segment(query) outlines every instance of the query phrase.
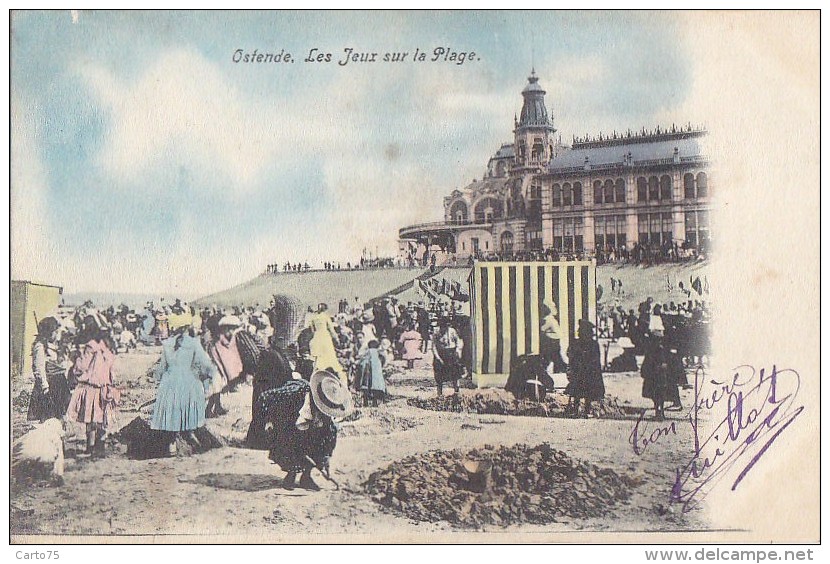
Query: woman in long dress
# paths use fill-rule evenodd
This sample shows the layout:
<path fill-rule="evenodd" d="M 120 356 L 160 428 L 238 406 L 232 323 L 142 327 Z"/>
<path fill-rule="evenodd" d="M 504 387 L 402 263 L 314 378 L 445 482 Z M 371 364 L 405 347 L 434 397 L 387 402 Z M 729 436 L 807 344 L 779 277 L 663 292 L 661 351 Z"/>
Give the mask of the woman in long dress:
<path fill-rule="evenodd" d="M 171 434 L 171 445 L 176 437 L 192 440 L 191 433 L 205 424 L 206 404 L 206 397 L 217 374 L 217 369 L 197 338 L 189 335 L 190 323 L 183 315 L 170 328 L 172 335 L 163 342 L 163 350 L 161 360 L 155 372 L 158 383 L 155 403 L 151 420 L 151 428 Z"/>
<path fill-rule="evenodd" d="M 383 373 L 381 357 L 379 353 L 379 345 L 378 341 L 374 340 L 368 343 L 368 347 L 363 356 L 358 359 L 358 366 L 357 370 L 360 390 L 363 392 L 364 406 L 368 406 L 371 401 L 372 406 L 377 406 L 378 400 L 383 398 L 387 391 L 386 385 Z"/>
<path fill-rule="evenodd" d="M 270 441 L 269 459 L 279 465 L 287 474 L 283 481 L 283 488 L 292 489 L 296 486 L 313 491 L 320 489 L 310 476 L 313 468 L 327 469 L 329 460 L 336 445 L 337 429 L 331 418 L 326 416 L 316 409 L 311 398 L 311 385 L 304 380 L 288 379 L 279 386 L 263 392 L 258 401 L 263 418 L 270 424 L 272 435 Z M 298 420 L 305 420 L 301 412 L 311 410 L 313 422 L 298 427 Z M 299 484 L 295 481 L 300 473 Z"/>
<path fill-rule="evenodd" d="M 314 360 L 314 371 L 328 370 L 337 374 L 341 379 L 344 385 L 348 386 L 347 376 L 337 357 L 334 343 L 337 338 L 333 321 L 327 311 L 327 304 L 320 303 L 316 313 L 309 318 L 308 325 L 313 329 L 313 336 L 309 344 L 310 355 Z"/>
<path fill-rule="evenodd" d="M 582 416 L 586 418 L 591 416 L 591 403 L 595 400 L 603 400 L 605 393 L 604 384 L 601 369 L 601 362 L 599 345 L 594 336 L 594 325 L 586 319 L 579 319 L 578 338 L 572 342 L 568 350 L 568 357 L 570 361 L 569 372 L 569 381 L 564 392 L 570 396 L 568 412 L 575 416 L 579 416 L 579 405 L 580 399 L 584 399 L 584 410 Z"/>
<path fill-rule="evenodd" d="M 673 364 L 670 351 L 666 346 L 661 331 L 651 335 L 646 342 L 646 353 L 641 370 L 641 374 L 643 379 L 642 396 L 653 401 L 656 420 L 660 421 L 665 418 L 665 401 L 676 400 L 679 405 L 679 395 L 677 379 L 672 372 Z"/>
<path fill-rule="evenodd" d="M 277 388 L 292 379 L 292 369 L 288 360 L 282 352 L 274 349 L 268 349 L 261 354 L 253 380 L 252 405 L 252 419 L 246 437 L 246 446 L 251 449 L 266 450 L 271 448 L 275 439 L 274 430 L 269 425 L 260 399 L 265 392 Z"/>
<path fill-rule="evenodd" d="M 46 317 L 38 323 L 38 332 L 32 347 L 32 363 L 34 382 L 34 387 L 31 395 L 27 417 L 31 421 L 44 421 L 50 418 L 56 418 L 61 419 L 65 416 L 71 395 L 71 391 L 66 378 L 66 367 L 61 365 L 56 345 L 60 324 L 54 317 Z"/>
<path fill-rule="evenodd" d="M 96 316 L 89 315 L 84 318 L 82 331 L 79 337 L 79 342 L 84 343 L 81 356 L 77 358 L 71 370 L 77 383 L 72 393 L 66 415 L 68 420 L 86 424 L 86 448 L 87 454 L 99 456 L 104 454 L 106 432 L 114 421 L 117 405 L 120 399 L 120 393 L 114 385 L 113 367 L 115 359 L 115 355 L 107 343 L 108 339 L 103 322 Z"/>

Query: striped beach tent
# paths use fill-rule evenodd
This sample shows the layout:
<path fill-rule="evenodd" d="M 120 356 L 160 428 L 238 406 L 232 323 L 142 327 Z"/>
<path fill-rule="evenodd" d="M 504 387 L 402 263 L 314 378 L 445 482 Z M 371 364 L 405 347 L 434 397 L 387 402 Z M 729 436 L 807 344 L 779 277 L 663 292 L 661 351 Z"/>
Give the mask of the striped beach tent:
<path fill-rule="evenodd" d="M 563 338 L 561 342 L 562 354 L 566 353 L 569 340 L 573 339 L 580 319 L 587 319 L 596 325 L 596 267 L 594 261 L 569 261 L 565 262 L 476 262 L 470 275 L 472 343 L 473 351 L 473 379 L 479 387 L 503 386 L 510 371 L 511 360 L 525 354 L 538 354 L 540 350 L 541 326 L 548 309 L 544 305 L 544 301 L 551 301 L 557 305 L 559 323 Z"/>

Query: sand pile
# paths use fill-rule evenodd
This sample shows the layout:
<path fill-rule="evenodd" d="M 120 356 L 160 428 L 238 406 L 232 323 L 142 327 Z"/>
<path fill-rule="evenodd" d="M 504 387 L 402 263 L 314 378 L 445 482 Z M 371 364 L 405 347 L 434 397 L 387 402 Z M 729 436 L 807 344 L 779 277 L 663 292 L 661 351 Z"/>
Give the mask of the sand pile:
<path fill-rule="evenodd" d="M 461 527 L 475 528 L 485 525 L 507 525 L 524 523 L 543 524 L 569 519 L 609 516 L 615 506 L 628 499 L 635 482 L 610 470 L 574 459 L 546 443 L 536 446 L 520 445 L 496 448 L 489 446 L 467 452 L 458 450 L 429 452 L 405 458 L 370 476 L 364 486 L 373 499 L 384 507 L 414 520 L 430 522 L 446 521 Z M 463 465 L 473 460 L 491 464 L 484 486 L 480 475 L 471 475 Z"/>
<path fill-rule="evenodd" d="M 569 398 L 564 393 L 557 391 L 548 393 L 542 402 L 527 400 L 517 400 L 505 390 L 491 390 L 471 391 L 462 390 L 457 394 L 424 398 L 411 398 L 407 400 L 409 405 L 427 410 L 463 413 L 549 417 L 567 417 L 566 408 Z M 614 419 L 621 419 L 637 414 L 639 410 L 621 404 L 617 398 L 607 395 L 604 400 L 592 403 L 591 410 L 592 416 L 599 418 Z"/>
<path fill-rule="evenodd" d="M 342 437 L 376 435 L 383 435 L 397 432 L 406 431 L 421 424 L 415 419 L 394 414 L 389 412 L 385 405 L 374 408 L 358 407 L 345 419 L 339 423 L 338 435 Z"/>

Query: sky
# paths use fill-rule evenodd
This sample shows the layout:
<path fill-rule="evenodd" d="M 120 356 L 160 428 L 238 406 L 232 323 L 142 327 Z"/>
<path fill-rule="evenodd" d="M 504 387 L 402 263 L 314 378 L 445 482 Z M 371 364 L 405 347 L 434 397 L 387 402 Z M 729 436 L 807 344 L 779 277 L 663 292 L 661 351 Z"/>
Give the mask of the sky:
<path fill-rule="evenodd" d="M 13 14 L 11 41 L 11 227 L 12 277 L 63 286 L 68 291 L 169 292 L 196 295 L 221 290 L 259 275 L 268 263 L 354 261 L 364 249 L 387 256 L 397 253 L 397 230 L 407 224 L 442 219 L 442 197 L 484 174 L 488 157 L 512 137 L 513 115 L 521 110 L 521 91 L 533 66 L 547 92 L 546 103 L 564 142 L 581 135 L 701 121 L 687 111 L 695 61 L 681 38 L 681 25 L 673 14 L 634 13 L 458 12 L 24 12 Z M 346 48 L 368 53 L 407 52 L 403 63 L 339 63 Z M 234 63 L 237 48 L 246 53 L 291 53 L 295 63 Z M 436 47 L 476 56 L 462 64 L 430 60 Z M 332 55 L 332 62 L 303 62 L 313 48 Z M 426 62 L 411 61 L 416 48 L 428 53 Z"/>

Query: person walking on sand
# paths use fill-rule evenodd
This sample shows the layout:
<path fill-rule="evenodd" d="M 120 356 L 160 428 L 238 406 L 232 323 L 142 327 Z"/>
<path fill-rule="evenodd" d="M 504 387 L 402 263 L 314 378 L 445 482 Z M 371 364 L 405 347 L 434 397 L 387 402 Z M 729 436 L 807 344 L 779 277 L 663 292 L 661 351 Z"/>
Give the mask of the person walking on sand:
<path fill-rule="evenodd" d="M 358 366 L 357 371 L 358 375 L 359 387 L 363 394 L 363 405 L 368 408 L 370 401 L 373 407 L 378 406 L 378 400 L 384 397 L 387 390 L 382 367 L 382 363 L 379 351 L 379 344 L 377 340 L 373 340 L 368 343 L 368 348 L 362 357 L 358 359 Z"/>
<path fill-rule="evenodd" d="M 601 361 L 599 345 L 594 336 L 594 325 L 586 319 L 580 319 L 578 323 L 578 336 L 570 345 L 568 351 L 570 363 L 568 375 L 569 380 L 564 393 L 570 397 L 567 412 L 578 417 L 580 399 L 584 399 L 583 418 L 591 417 L 591 403 L 595 400 L 602 400 L 605 395 L 605 391 L 601 368 Z"/>
<path fill-rule="evenodd" d="M 87 315 L 83 321 L 83 327 L 78 340 L 83 346 L 81 356 L 77 358 L 71 370 L 77 384 L 72 393 L 66 415 L 68 420 L 86 424 L 86 454 L 100 456 L 105 456 L 105 439 L 108 428 L 114 423 L 117 406 L 120 400 L 120 393 L 115 386 L 113 368 L 115 360 L 115 355 L 107 343 L 108 339 L 105 325 L 97 315 Z"/>
<path fill-rule="evenodd" d="M 150 425 L 153 430 L 162 431 L 170 435 L 171 449 L 176 448 L 179 441 L 183 440 L 191 444 L 198 444 L 192 433 L 205 424 L 206 410 L 206 396 L 210 391 L 214 381 L 218 378 L 218 371 L 198 339 L 189 334 L 193 317 L 188 312 L 170 320 L 170 337 L 162 343 L 162 357 L 155 371 L 158 386 Z"/>
<path fill-rule="evenodd" d="M 438 321 L 438 328 L 433 341 L 433 369 L 439 397 L 443 396 L 443 383 L 452 383 L 455 393 L 459 393 L 459 385 L 458 381 L 464 369 L 460 361 L 463 343 L 457 332 L 451 327 L 449 319 L 441 316 Z"/>

